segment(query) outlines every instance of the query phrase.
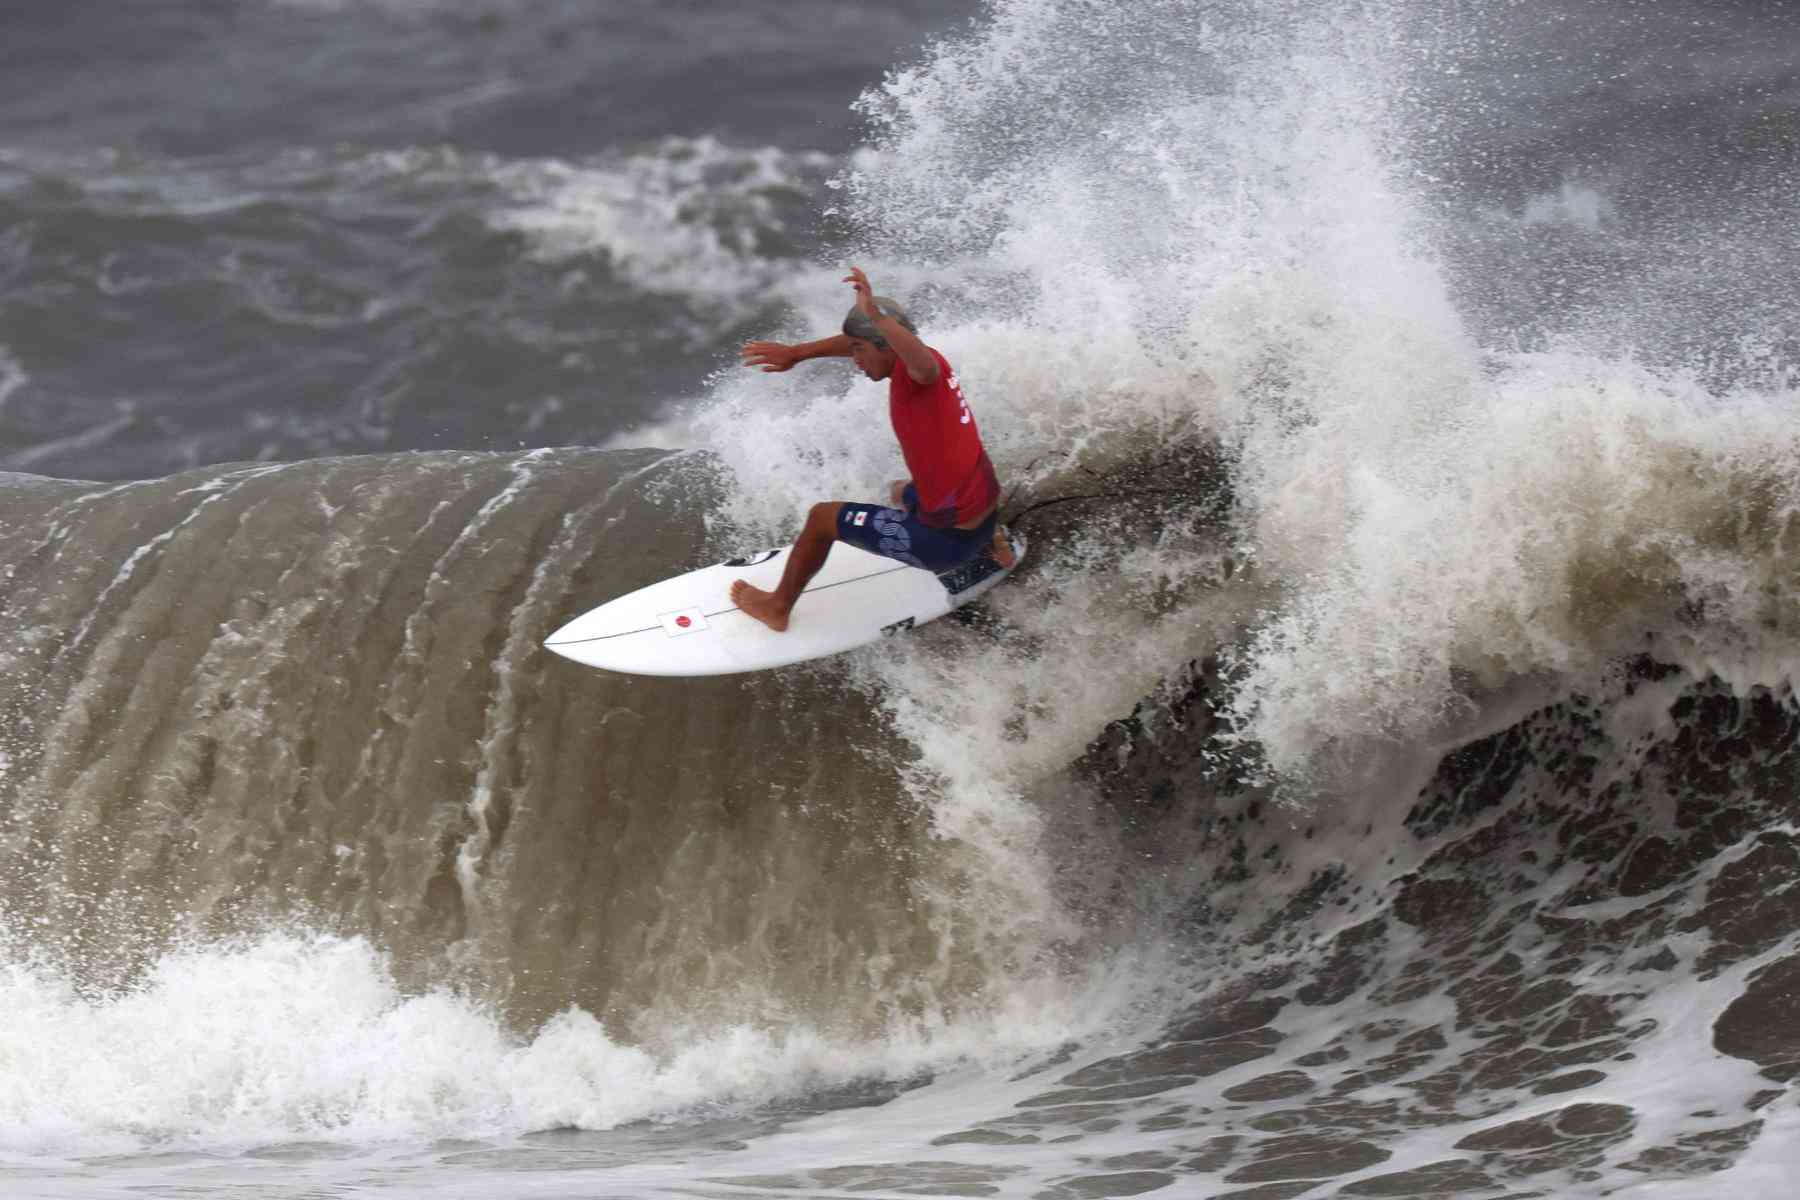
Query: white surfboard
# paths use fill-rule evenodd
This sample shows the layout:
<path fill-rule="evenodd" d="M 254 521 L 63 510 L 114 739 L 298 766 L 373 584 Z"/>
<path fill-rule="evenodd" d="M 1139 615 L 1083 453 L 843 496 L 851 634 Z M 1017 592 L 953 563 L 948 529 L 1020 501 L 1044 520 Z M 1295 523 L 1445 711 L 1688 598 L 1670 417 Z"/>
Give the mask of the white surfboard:
<path fill-rule="evenodd" d="M 941 576 L 838 542 L 795 606 L 787 630 L 778 634 L 739 610 L 730 599 L 730 585 L 740 578 L 759 588 L 772 591 L 779 583 L 790 548 L 762 551 L 641 588 L 576 617 L 545 640 L 546 648 L 585 665 L 626 673 L 669 676 L 703 676 L 763 670 L 840 653 L 934 620 L 982 595 L 1010 573 L 985 554 Z M 1017 561 L 1026 553 L 1024 538 L 1011 534 Z"/>

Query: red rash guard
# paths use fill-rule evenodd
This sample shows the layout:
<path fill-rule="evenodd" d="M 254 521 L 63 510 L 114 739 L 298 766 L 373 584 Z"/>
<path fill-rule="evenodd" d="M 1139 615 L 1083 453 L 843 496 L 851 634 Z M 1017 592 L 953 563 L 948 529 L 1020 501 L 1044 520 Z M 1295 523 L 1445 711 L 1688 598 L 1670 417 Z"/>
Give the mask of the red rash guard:
<path fill-rule="evenodd" d="M 997 479 L 958 381 L 948 361 L 933 348 L 940 371 L 938 382 L 926 387 L 914 382 L 898 358 L 890 378 L 890 419 L 919 498 L 918 518 L 926 527 L 943 528 L 966 524 L 982 514 L 1000 498 Z"/>

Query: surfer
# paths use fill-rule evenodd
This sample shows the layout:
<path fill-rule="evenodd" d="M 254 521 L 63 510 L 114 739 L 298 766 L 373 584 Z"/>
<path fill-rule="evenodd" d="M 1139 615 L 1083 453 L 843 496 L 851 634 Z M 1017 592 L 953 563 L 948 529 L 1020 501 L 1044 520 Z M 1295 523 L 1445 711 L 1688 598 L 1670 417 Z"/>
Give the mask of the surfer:
<path fill-rule="evenodd" d="M 920 341 L 912 320 L 894 300 L 876 296 L 864 271 L 853 266 L 844 281 L 853 285 L 856 297 L 839 334 L 808 343 L 750 342 L 740 352 L 744 365 L 778 373 L 809 359 L 848 357 L 872 381 L 889 381 L 889 415 L 911 478 L 893 483 L 888 506 L 829 500 L 813 505 L 774 592 L 761 590 L 740 579 L 733 583 L 730 596 L 739 609 L 778 632 L 787 629 L 791 612 L 806 584 L 826 562 L 834 541 L 845 541 L 881 556 L 940 573 L 987 552 L 1006 570 L 1016 561 L 1005 530 L 998 525 L 999 485 L 956 374 L 944 356 Z"/>

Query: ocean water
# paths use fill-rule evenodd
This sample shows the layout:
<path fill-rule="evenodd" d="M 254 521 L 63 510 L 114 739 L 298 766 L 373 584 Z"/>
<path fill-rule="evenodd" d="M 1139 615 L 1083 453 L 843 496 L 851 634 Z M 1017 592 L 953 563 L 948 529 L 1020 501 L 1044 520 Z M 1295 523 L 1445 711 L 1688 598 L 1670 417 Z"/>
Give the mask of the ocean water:
<path fill-rule="evenodd" d="M 11 1196 L 924 1197 L 1787 1197 L 1800 1170 L 1800 571 L 1800 9 L 1790 3 L 1083 0 L 735 5 L 421 0 L 82 1 L 0 9 L 0 1194 Z M 880 495 L 900 465 L 876 387 L 829 363 L 769 376 L 734 366 L 744 338 L 818 336 L 841 318 L 849 262 L 910 303 L 963 380 L 1033 559 L 971 611 L 847 657 L 761 675 L 678 682 L 584 671 L 539 646 L 561 621 L 615 593 L 790 536 L 812 500 Z"/>

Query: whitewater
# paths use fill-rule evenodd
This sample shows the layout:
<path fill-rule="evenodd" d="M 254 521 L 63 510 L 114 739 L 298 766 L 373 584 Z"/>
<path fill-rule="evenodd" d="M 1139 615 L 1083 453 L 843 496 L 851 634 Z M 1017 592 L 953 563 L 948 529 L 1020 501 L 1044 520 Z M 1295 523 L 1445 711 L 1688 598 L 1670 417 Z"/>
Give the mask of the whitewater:
<path fill-rule="evenodd" d="M 200 202 L 153 188 L 129 202 L 167 224 L 253 219 L 326 237 L 315 193 L 358 205 L 359 238 L 393 218 L 462 271 L 499 261 L 508 281 L 427 346 L 407 332 L 422 295 L 308 291 L 235 261 L 227 274 L 291 361 L 317 352 L 320 313 L 400 356 L 342 412 L 188 429 L 146 397 L 71 431 L 46 416 L 57 370 L 29 338 L 0 329 L 0 417 L 29 429 L 0 479 L 0 1188 L 13 1196 L 348 1195 L 827 1197 L 1785 1196 L 1800 1165 L 1800 825 L 1796 295 L 1800 29 L 1785 8 L 1343 5 L 998 0 L 861 92 L 859 142 L 843 154 L 675 137 L 580 162 L 453 150 L 282 149 L 271 167 L 211 162 Z M 699 387 L 581 424 L 574 381 L 605 363 L 563 304 L 585 296 L 646 359 L 836 328 L 850 261 L 907 304 L 963 381 L 1033 561 L 969 612 L 839 659 L 757 676 L 673 682 L 582 671 L 539 645 L 574 612 L 691 566 L 784 541 L 812 501 L 877 495 L 899 465 L 874 386 L 819 363 L 769 376 L 718 363 Z M 422 391 L 455 389 L 477 332 L 536 381 L 440 447 L 394 441 Z M 7 203 L 44 204 L 47 175 L 115 222 L 119 160 L 7 152 Z M 101 272 L 112 297 L 200 285 L 148 250 Z M 18 311 L 45 301 L 46 217 L 12 240 Z M 40 475 L 79 451 L 106 465 L 104 483 Z M 830 245 L 794 249 L 809 221 Z"/>

